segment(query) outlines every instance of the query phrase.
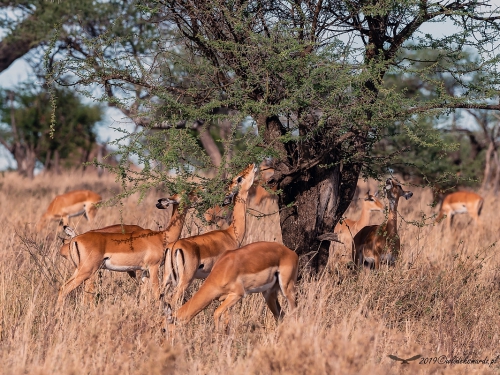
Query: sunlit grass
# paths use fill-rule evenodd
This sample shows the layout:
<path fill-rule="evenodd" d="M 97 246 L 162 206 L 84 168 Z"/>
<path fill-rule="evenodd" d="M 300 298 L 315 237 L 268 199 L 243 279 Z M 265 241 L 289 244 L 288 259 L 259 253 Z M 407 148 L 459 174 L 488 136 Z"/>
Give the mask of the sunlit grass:
<path fill-rule="evenodd" d="M 335 273 L 325 273 L 317 280 L 303 277 L 298 286 L 298 309 L 287 315 L 278 327 L 260 295 L 250 295 L 232 309 L 229 333 L 215 332 L 212 315 L 219 302 L 213 303 L 190 323 L 178 329 L 173 337 L 165 337 L 161 330 L 162 317 L 147 288 L 123 274 L 103 272 L 98 284 L 97 304 L 90 306 L 83 303 L 83 289 L 79 288 L 68 297 L 63 310 L 55 309 L 58 288 L 72 271 L 72 265 L 57 254 L 61 242 L 56 222 L 40 235 L 34 233 L 35 223 L 54 196 L 74 188 L 91 188 L 107 198 L 120 189 L 111 178 L 98 179 L 92 176 L 71 175 L 56 177 L 38 177 L 32 182 L 7 174 L 0 178 L 0 223 L 2 230 L 0 242 L 0 367 L 5 374 L 163 374 L 167 373 L 214 374 L 300 374 L 483 373 L 498 373 L 500 366 L 419 364 L 419 359 L 405 366 L 388 358 L 389 353 L 405 359 L 421 353 L 423 357 L 462 356 L 493 359 L 500 351 L 498 328 L 500 324 L 500 259 L 496 242 L 500 237 L 500 224 L 496 213 L 500 208 L 499 201 L 490 197 L 486 198 L 482 216 L 483 227 L 475 227 L 466 215 L 459 217 L 451 233 L 438 226 L 414 227 L 403 222 L 400 227 L 403 249 L 401 258 L 394 269 L 383 268 L 379 272 L 346 277 L 339 285 Z M 101 208 L 94 225 L 89 225 L 84 219 L 74 218 L 71 223 L 79 232 L 123 221 L 153 229 L 166 224 L 169 215 L 153 206 L 162 193 L 154 193 L 139 205 L 134 197 L 125 202 L 121 214 L 118 206 Z M 431 199 L 429 191 L 415 190 L 412 200 L 401 202 L 400 211 L 406 221 L 417 220 L 436 211 L 429 206 Z M 265 223 L 249 222 L 249 242 L 279 234 L 279 228 Z M 372 219 L 373 223 L 383 220 L 383 214 L 377 212 Z M 357 219 L 358 212 L 350 209 L 348 215 Z"/>

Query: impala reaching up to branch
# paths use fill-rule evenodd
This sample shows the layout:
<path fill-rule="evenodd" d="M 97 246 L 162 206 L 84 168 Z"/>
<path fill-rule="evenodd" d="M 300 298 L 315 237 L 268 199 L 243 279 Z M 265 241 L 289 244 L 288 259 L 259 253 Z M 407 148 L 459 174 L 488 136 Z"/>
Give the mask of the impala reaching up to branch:
<path fill-rule="evenodd" d="M 240 247 L 245 235 L 246 225 L 246 211 L 248 192 L 253 183 L 257 169 L 252 163 L 247 168 L 234 178 L 229 188 L 229 194 L 225 196 L 224 205 L 230 204 L 234 200 L 233 221 L 227 229 L 213 231 L 199 235 L 182 239 L 168 244 L 165 255 L 165 266 L 163 284 L 164 288 L 172 284 L 177 285 L 177 290 L 172 301 L 178 301 L 194 278 L 203 279 L 207 277 L 216 261 L 225 250 L 232 250 Z"/>
<path fill-rule="evenodd" d="M 298 261 L 297 254 L 283 245 L 273 242 L 255 242 L 239 249 L 227 251 L 222 254 L 213 267 L 211 272 L 199 290 L 173 316 L 170 304 L 165 310 L 168 331 L 172 332 L 175 322 L 185 324 L 216 299 L 223 301 L 214 314 L 215 325 L 217 330 L 219 329 L 219 319 L 222 314 L 226 315 L 225 324 L 227 326 L 227 310 L 248 294 L 261 292 L 276 320 L 280 319 L 283 315 L 278 300 L 278 292 L 281 291 L 288 301 L 289 308 L 294 309 L 296 305 L 295 300 L 295 284 L 297 279 Z"/>
<path fill-rule="evenodd" d="M 445 215 L 447 216 L 448 228 L 451 228 L 454 215 L 468 212 L 474 220 L 477 225 L 480 221 L 479 216 L 480 216 L 484 200 L 481 196 L 472 192 L 460 191 L 449 194 L 445 197 L 441 205 L 438 216 L 436 218 L 436 222 L 439 222 Z"/>
<path fill-rule="evenodd" d="M 61 220 L 63 225 L 68 225 L 69 218 L 75 216 L 84 215 L 91 224 L 97 212 L 96 204 L 102 200 L 101 196 L 89 190 L 75 190 L 55 197 L 37 224 L 36 229 L 38 233 L 50 220 Z"/>
<path fill-rule="evenodd" d="M 187 210 L 186 206 L 181 213 L 177 212 L 181 197 L 177 194 L 169 198 L 160 199 L 157 206 L 173 204 L 173 214 L 169 224 L 164 231 L 140 230 L 129 234 L 89 232 L 72 238 L 69 244 L 69 257 L 75 265 L 76 269 L 71 278 L 62 286 L 59 295 L 58 302 L 59 306 L 66 295 L 90 277 L 100 268 L 122 272 L 136 271 L 138 270 L 149 271 L 152 285 L 156 298 L 160 296 L 158 272 L 164 257 L 164 249 L 167 244 L 179 238 Z M 198 200 L 194 194 L 189 197 L 193 201 Z"/>
<path fill-rule="evenodd" d="M 397 209 L 400 196 L 409 199 L 414 194 L 410 191 L 404 191 L 399 183 L 392 179 L 387 179 L 385 188 L 389 204 L 389 211 L 387 221 L 380 225 L 365 226 L 355 235 L 352 247 L 354 263 L 360 268 L 365 262 L 373 264 L 374 268 L 378 270 L 381 261 L 386 261 L 392 265 L 399 253 L 400 247 L 400 239 L 397 232 Z"/>

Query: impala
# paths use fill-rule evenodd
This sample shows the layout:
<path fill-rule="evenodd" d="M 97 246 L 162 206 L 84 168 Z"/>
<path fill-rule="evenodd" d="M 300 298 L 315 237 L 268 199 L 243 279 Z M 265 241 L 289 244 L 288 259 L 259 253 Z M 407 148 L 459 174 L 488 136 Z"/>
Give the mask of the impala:
<path fill-rule="evenodd" d="M 97 212 L 96 204 L 100 202 L 102 199 L 100 195 L 89 190 L 75 190 L 55 197 L 37 224 L 36 229 L 39 232 L 50 220 L 61 220 L 63 225 L 68 225 L 69 219 L 71 217 L 82 215 L 86 217 L 89 222 L 92 222 Z"/>
<path fill-rule="evenodd" d="M 228 322 L 227 315 L 228 309 L 248 294 L 253 293 L 262 293 L 269 308 L 277 321 L 283 316 L 278 300 L 278 292 L 281 291 L 287 300 L 290 309 L 295 309 L 295 286 L 297 278 L 298 262 L 297 254 L 283 245 L 273 242 L 256 242 L 237 249 L 224 252 L 217 261 L 203 284 L 190 300 L 183 305 L 173 316 L 170 304 L 165 309 L 168 331 L 172 332 L 175 322 L 185 324 L 216 299 L 223 301 L 214 314 L 215 328 L 219 330 L 219 319 L 223 313 L 226 317 L 224 324 Z"/>
<path fill-rule="evenodd" d="M 373 211 L 383 211 L 384 207 L 383 203 L 379 200 L 377 196 L 379 194 L 371 195 L 368 191 L 363 200 L 360 218 L 357 221 L 349 219 L 344 219 L 341 224 L 340 221 L 335 227 L 334 233 L 338 233 L 338 237 L 340 241 L 346 244 L 351 242 L 354 236 L 358 233 L 360 229 L 368 225 L 370 220 L 370 213 Z"/>
<path fill-rule="evenodd" d="M 349 219 L 344 219 L 341 223 L 339 222 L 335 227 L 334 231 L 337 235 L 337 241 L 341 243 L 336 245 L 334 241 L 331 242 L 329 251 L 333 260 L 336 264 L 345 263 L 349 260 L 351 252 L 352 243 L 354 236 L 358 233 L 360 229 L 368 225 L 370 220 L 370 213 L 373 211 L 384 211 L 384 204 L 377 198 L 378 192 L 374 196 L 368 191 L 363 199 L 360 218 L 357 221 Z"/>
<path fill-rule="evenodd" d="M 367 262 L 373 264 L 374 268 L 378 270 L 381 261 L 386 261 L 390 264 L 394 264 L 395 258 L 399 253 L 400 247 L 400 239 L 397 232 L 397 209 L 400 196 L 409 199 L 414 195 L 411 191 L 404 191 L 399 183 L 392 179 L 387 179 L 385 188 L 389 204 L 389 211 L 387 221 L 380 225 L 364 226 L 354 237 L 352 248 L 354 262 L 359 268 Z"/>
<path fill-rule="evenodd" d="M 186 206 L 181 213 L 177 212 L 181 197 L 177 194 L 171 197 L 160 200 L 157 206 L 173 204 L 173 213 L 169 224 L 164 231 L 154 231 L 147 229 L 136 231 L 132 233 L 109 233 L 89 232 L 73 237 L 69 244 L 69 257 L 75 265 L 76 269 L 73 275 L 61 288 L 58 299 L 58 305 L 62 304 L 65 296 L 94 274 L 100 268 L 121 272 L 138 271 L 136 270 L 149 271 L 153 290 L 157 299 L 160 294 L 158 273 L 160 265 L 164 258 L 164 251 L 166 244 L 178 239 L 181 233 L 187 210 Z M 190 200 L 195 201 L 197 196 L 191 195 Z"/>
<path fill-rule="evenodd" d="M 436 218 L 436 222 L 438 222 L 446 215 L 448 224 L 448 228 L 451 228 L 454 214 L 466 213 L 468 212 L 474 220 L 476 224 L 478 224 L 484 200 L 481 196 L 472 192 L 460 191 L 449 194 L 445 197 L 441 205 L 438 216 Z"/>
<path fill-rule="evenodd" d="M 246 225 L 246 203 L 249 190 L 253 183 L 257 169 L 252 163 L 245 170 L 235 177 L 229 187 L 230 193 L 225 197 L 224 204 L 230 204 L 234 198 L 233 220 L 228 228 L 214 231 L 182 239 L 168 244 L 165 255 L 165 266 L 163 284 L 164 288 L 172 284 L 177 286 L 177 290 L 172 301 L 178 301 L 194 278 L 203 279 L 207 277 L 216 261 L 224 251 L 239 248 L 245 235 Z"/>

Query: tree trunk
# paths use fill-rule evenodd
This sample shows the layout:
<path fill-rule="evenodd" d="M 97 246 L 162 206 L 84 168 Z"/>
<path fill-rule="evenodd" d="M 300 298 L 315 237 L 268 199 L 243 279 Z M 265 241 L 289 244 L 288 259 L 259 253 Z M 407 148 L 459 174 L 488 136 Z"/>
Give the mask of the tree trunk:
<path fill-rule="evenodd" d="M 48 172 L 50 168 L 51 158 L 51 150 L 49 149 L 46 154 L 44 166 L 44 172 Z"/>
<path fill-rule="evenodd" d="M 35 150 L 32 149 L 18 142 L 16 142 L 12 153 L 17 163 L 17 171 L 21 176 L 26 177 L 33 179 L 34 177 L 34 170 L 36 163 L 37 158 Z"/>
<path fill-rule="evenodd" d="M 307 272 L 311 271 L 320 272 L 328 262 L 330 241 L 319 241 L 318 237 L 324 233 L 331 232 L 348 207 L 354 195 L 360 170 L 360 166 L 352 165 L 349 171 L 343 170 L 339 165 L 327 170 L 319 168 L 314 168 L 310 171 L 309 175 L 285 189 L 280 197 L 280 219 L 283 241 L 285 245 L 294 250 L 301 256 L 302 269 Z M 285 207 L 293 201 L 296 202 L 290 207 Z"/>
<path fill-rule="evenodd" d="M 286 132 L 277 116 L 265 117 L 261 115 L 257 121 L 261 130 L 265 128 L 264 141 L 268 144 L 273 144 L 280 155 L 274 166 L 275 172 L 270 181 L 271 185 L 274 181 L 282 192 L 279 196 L 280 220 L 283 242 L 288 247 L 295 251 L 301 258 L 301 270 L 308 272 L 312 271 L 319 272 L 328 262 L 330 241 L 321 241 L 317 238 L 326 233 L 333 232 L 334 227 L 347 209 L 354 195 L 361 168 L 361 164 L 342 165 L 340 157 L 341 153 L 340 147 L 327 154 L 312 167 L 308 164 L 322 153 L 322 140 L 311 140 L 309 145 L 302 145 L 310 151 L 305 153 L 292 142 L 282 143 L 275 140 Z"/>
<path fill-rule="evenodd" d="M 492 173 L 491 162 L 491 160 L 493 156 L 494 150 L 494 146 L 493 142 L 489 142 L 489 143 L 485 158 L 485 164 L 483 181 L 480 190 L 485 192 L 487 191 L 489 186 Z"/>
<path fill-rule="evenodd" d="M 495 163 L 495 174 L 494 179 L 492 183 L 492 190 L 495 196 L 496 194 L 497 196 L 500 185 L 500 161 L 498 153 L 496 149 L 494 149 L 493 154 L 493 159 Z"/>
<path fill-rule="evenodd" d="M 53 172 L 58 175 L 62 174 L 61 173 L 60 166 L 60 159 L 59 150 L 56 149 L 54 152 L 54 156 L 52 165 L 53 167 Z"/>

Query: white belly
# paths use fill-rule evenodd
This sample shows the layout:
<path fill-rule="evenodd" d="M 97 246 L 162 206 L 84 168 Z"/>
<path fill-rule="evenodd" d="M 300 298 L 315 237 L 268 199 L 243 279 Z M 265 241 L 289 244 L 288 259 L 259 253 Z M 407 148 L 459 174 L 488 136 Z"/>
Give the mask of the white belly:
<path fill-rule="evenodd" d="M 464 206 L 460 207 L 458 207 L 454 209 L 454 213 L 457 214 L 467 213 L 468 211 L 466 207 Z"/>
<path fill-rule="evenodd" d="M 245 290 L 246 295 L 247 294 L 256 293 L 260 293 L 266 291 L 270 289 L 275 285 L 277 281 L 277 277 L 275 276 L 271 281 L 265 284 L 258 287 L 252 288 L 254 289 L 249 289 Z"/>
<path fill-rule="evenodd" d="M 107 258 L 103 263 L 105 269 L 113 271 L 122 272 L 135 271 L 140 270 L 144 270 L 141 266 L 131 265 L 125 265 L 113 264 L 111 259 Z"/>

